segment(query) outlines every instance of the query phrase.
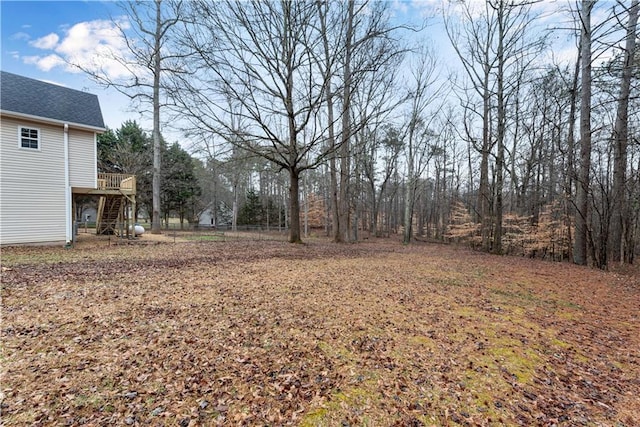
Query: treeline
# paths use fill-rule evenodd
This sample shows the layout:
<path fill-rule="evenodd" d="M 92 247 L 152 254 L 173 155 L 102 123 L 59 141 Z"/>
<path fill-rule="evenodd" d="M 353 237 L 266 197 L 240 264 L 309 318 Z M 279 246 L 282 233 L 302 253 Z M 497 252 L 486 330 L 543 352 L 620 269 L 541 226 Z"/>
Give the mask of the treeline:
<path fill-rule="evenodd" d="M 157 49 L 148 51 L 156 66 L 147 68 L 147 78 L 166 100 L 161 111 L 187 136 L 201 172 L 199 196 L 180 189 L 165 199 L 164 211 L 197 216 L 193 202 L 167 202 L 187 193 L 212 205 L 214 216 L 230 212 L 233 219 L 266 217 L 290 228 L 289 241 L 300 242 L 304 228 L 320 227 L 338 243 L 368 236 L 402 233 L 405 244 L 416 238 L 464 242 L 485 251 L 545 257 L 604 267 L 611 263 L 632 262 L 640 249 L 640 57 L 637 47 L 638 0 L 597 3 L 587 0 L 556 13 L 553 27 L 543 3 L 502 0 L 482 2 L 443 2 L 437 18 L 440 27 L 400 22 L 391 2 L 359 1 L 269 2 L 201 1 L 181 2 L 165 0 L 137 6 L 157 11 L 155 23 L 137 19 L 132 23 L 156 29 Z M 559 40 L 575 46 L 570 59 L 557 58 Z M 254 215 L 246 203 L 258 205 L 270 211 Z M 450 47 L 435 46 L 435 30 Z M 172 170 L 168 148 L 162 174 Z M 148 16 L 134 7 L 129 16 Z M 142 94 L 150 85 L 135 84 Z"/>
<path fill-rule="evenodd" d="M 279 228 L 285 228 L 284 208 L 286 200 L 281 197 L 279 204 L 275 196 L 257 192 L 249 178 L 257 168 L 255 162 L 249 162 L 244 158 L 233 158 L 222 161 L 204 161 L 189 153 L 176 142 L 169 146 L 163 139 L 161 156 L 163 165 L 160 184 L 161 208 L 164 225 L 169 224 L 169 217 L 179 219 L 181 226 L 190 225 L 217 226 L 256 225 Z M 151 137 L 136 121 L 127 121 L 116 130 L 108 129 L 97 137 L 98 172 L 134 174 L 137 178 L 137 200 L 135 217 L 150 220 L 152 208 L 152 150 L 153 142 Z M 259 187 L 265 189 L 265 182 L 259 182 Z"/>

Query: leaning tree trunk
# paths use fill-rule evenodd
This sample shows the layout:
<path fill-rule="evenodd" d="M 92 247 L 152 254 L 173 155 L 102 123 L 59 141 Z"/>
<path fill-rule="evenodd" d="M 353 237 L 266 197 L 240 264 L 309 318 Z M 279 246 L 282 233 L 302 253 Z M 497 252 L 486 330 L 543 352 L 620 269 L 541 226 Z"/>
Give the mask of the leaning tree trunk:
<path fill-rule="evenodd" d="M 633 64 L 636 42 L 636 29 L 639 6 L 638 0 L 634 0 L 629 10 L 629 18 L 627 29 L 624 62 L 623 66 L 613 139 L 614 157 L 614 163 L 612 197 L 612 214 L 609 241 L 609 257 L 611 262 L 622 262 L 624 258 L 623 237 L 623 230 L 626 219 L 627 203 L 625 195 L 626 170 L 627 166 L 628 126 L 628 108 Z"/>

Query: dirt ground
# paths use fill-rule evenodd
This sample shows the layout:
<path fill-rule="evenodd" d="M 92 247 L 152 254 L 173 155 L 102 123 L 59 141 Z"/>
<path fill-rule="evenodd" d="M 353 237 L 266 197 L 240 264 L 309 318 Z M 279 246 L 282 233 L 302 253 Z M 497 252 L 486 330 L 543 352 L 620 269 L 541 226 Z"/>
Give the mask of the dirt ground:
<path fill-rule="evenodd" d="M 2 248 L 1 425 L 164 425 L 441 426 L 535 425 L 546 426 L 640 426 L 640 278 L 636 269 L 608 273 L 571 265 L 476 253 L 452 246 L 421 244 L 406 246 L 392 240 L 373 240 L 361 244 L 337 245 L 317 240 L 299 246 L 277 241 L 179 241 L 145 234 L 141 240 L 119 243 L 94 239 L 80 240 L 74 249 L 35 247 Z"/>

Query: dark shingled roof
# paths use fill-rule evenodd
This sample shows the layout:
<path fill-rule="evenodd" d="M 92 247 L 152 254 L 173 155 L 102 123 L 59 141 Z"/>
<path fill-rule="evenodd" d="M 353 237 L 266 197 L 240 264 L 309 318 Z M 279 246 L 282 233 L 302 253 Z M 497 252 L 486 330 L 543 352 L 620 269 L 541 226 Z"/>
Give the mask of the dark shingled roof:
<path fill-rule="evenodd" d="M 96 95 L 48 83 L 2 71 L 0 75 L 0 109 L 4 111 L 18 113 L 50 119 L 67 123 L 74 123 L 99 128 L 105 127 L 98 99 Z"/>

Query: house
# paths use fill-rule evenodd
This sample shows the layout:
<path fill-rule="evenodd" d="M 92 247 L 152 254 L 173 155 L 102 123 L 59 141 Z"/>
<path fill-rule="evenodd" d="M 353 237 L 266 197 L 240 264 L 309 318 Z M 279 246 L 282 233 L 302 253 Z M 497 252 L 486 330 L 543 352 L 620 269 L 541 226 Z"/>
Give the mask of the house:
<path fill-rule="evenodd" d="M 124 195 L 121 189 L 123 180 L 129 179 L 127 186 L 135 196 L 135 176 L 132 184 L 130 177 L 99 177 L 97 169 L 97 135 L 106 130 L 97 96 L 83 92 L 2 71 L 0 75 L 0 245 L 61 242 L 69 244 L 73 238 L 73 196 L 91 194 L 105 198 Z"/>
<path fill-rule="evenodd" d="M 198 218 L 198 227 L 207 228 L 217 228 L 230 226 L 233 213 L 224 202 L 218 202 L 217 208 L 215 206 L 213 203 L 209 203 L 204 210 L 203 209 Z M 217 216 L 213 211 L 217 209 Z"/>

